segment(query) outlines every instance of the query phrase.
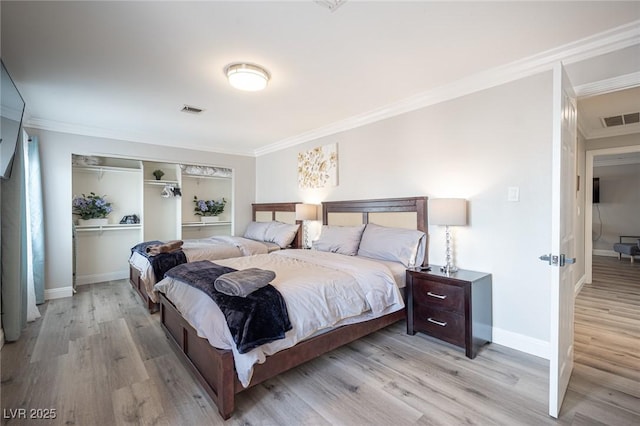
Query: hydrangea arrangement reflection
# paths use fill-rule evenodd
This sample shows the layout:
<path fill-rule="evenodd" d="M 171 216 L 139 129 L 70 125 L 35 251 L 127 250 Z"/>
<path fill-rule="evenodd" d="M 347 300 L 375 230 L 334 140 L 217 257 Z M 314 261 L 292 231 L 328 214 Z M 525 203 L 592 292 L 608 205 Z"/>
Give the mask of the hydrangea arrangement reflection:
<path fill-rule="evenodd" d="M 85 220 L 99 218 L 106 218 L 108 214 L 112 212 L 111 204 L 105 200 L 105 196 L 98 196 L 92 191 L 88 196 L 84 194 L 74 197 L 72 202 L 73 210 L 73 214 L 78 215 L 80 218 Z"/>
<path fill-rule="evenodd" d="M 198 200 L 197 196 L 194 196 L 194 204 L 195 202 L 194 214 L 198 216 L 217 216 L 223 212 L 227 201 L 223 198 L 217 201 L 213 200 Z"/>

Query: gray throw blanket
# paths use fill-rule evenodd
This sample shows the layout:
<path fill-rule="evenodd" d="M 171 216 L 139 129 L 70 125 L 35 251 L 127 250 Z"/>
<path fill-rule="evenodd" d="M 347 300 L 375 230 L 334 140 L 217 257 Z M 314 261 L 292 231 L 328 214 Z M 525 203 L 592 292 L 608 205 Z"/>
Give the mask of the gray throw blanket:
<path fill-rule="evenodd" d="M 285 333 L 292 328 L 284 299 L 274 286 L 268 284 L 243 297 L 230 296 L 222 293 L 215 289 L 214 284 L 216 279 L 222 275 L 236 271 L 235 269 L 223 266 L 207 261 L 198 261 L 179 265 L 168 271 L 166 276 L 179 280 L 206 293 L 220 308 L 225 317 L 232 336 L 240 353 L 245 353 L 259 346 L 285 337 Z"/>
<path fill-rule="evenodd" d="M 215 289 L 222 293 L 231 296 L 245 297 L 251 293 L 269 284 L 276 276 L 274 272 L 257 268 L 248 268 L 248 269 L 227 273 L 220 276 L 215 280 L 214 285 Z"/>
<path fill-rule="evenodd" d="M 131 250 L 132 254 L 134 251 L 139 253 L 148 259 L 153 269 L 156 281 L 160 281 L 164 277 L 166 272 L 177 265 L 188 262 L 185 253 L 181 250 L 177 250 L 167 253 L 161 253 L 151 256 L 147 251 L 147 246 L 159 245 L 164 244 L 160 241 L 154 240 L 152 241 L 142 242 L 133 247 Z"/>

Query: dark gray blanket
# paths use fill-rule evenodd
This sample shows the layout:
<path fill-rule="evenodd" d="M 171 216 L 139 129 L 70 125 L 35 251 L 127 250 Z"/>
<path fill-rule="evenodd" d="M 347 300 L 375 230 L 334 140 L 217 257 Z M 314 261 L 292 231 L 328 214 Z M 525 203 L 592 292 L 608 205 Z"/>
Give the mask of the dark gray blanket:
<path fill-rule="evenodd" d="M 225 295 L 214 288 L 214 281 L 221 275 L 236 271 L 235 269 L 223 266 L 207 261 L 198 261 L 177 266 L 167 272 L 167 276 L 181 281 L 201 290 L 214 300 L 224 314 L 232 336 L 240 353 L 245 353 L 256 347 L 284 337 L 286 332 L 292 328 L 288 315 L 286 304 L 281 294 L 273 286 L 269 284 L 243 297 Z"/>
<path fill-rule="evenodd" d="M 154 245 L 163 244 L 163 242 L 156 240 L 144 242 L 138 244 L 131 249 L 131 252 L 137 252 L 144 256 L 149 260 L 155 275 L 156 281 L 160 281 L 168 270 L 178 265 L 187 263 L 186 256 L 182 250 L 178 250 L 170 253 L 162 253 L 152 256 L 147 253 L 146 248 L 147 246 Z"/>

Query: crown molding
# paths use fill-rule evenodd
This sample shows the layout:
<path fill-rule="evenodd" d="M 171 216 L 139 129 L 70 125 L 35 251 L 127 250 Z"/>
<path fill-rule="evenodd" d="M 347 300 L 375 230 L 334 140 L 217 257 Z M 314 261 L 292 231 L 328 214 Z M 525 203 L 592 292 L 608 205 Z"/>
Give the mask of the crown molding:
<path fill-rule="evenodd" d="M 324 126 L 320 128 L 278 141 L 254 151 L 257 157 L 291 147 L 320 138 L 356 128 L 368 124 L 467 95 L 551 70 L 556 63 L 570 64 L 635 45 L 640 43 L 640 19 L 628 24 L 603 32 L 588 37 L 502 66 L 492 68 L 443 86 L 423 92 L 400 101 Z"/>
<path fill-rule="evenodd" d="M 33 117 L 28 117 L 23 124 L 25 127 L 49 131 L 110 139 L 161 146 L 176 148 L 176 145 L 169 142 L 155 140 L 147 140 L 147 137 L 141 135 L 101 128 L 81 125 L 37 118 Z M 239 151 L 226 150 L 204 145 L 190 144 L 180 145 L 180 149 L 188 149 L 207 152 L 232 155 L 255 157 L 252 151 Z"/>
<path fill-rule="evenodd" d="M 596 129 L 590 131 L 586 133 L 583 133 L 584 137 L 588 140 L 630 135 L 633 134 L 640 134 L 640 124 L 628 124 L 630 125 L 617 126 L 608 128 Z"/>
<path fill-rule="evenodd" d="M 583 99 L 598 95 L 634 88 L 640 86 L 640 72 L 636 72 L 620 76 L 574 87 L 577 98 Z"/>
<path fill-rule="evenodd" d="M 613 166 L 627 165 L 640 164 L 640 157 L 629 157 L 625 158 L 607 159 L 599 159 L 595 156 L 593 165 L 594 167 Z"/>

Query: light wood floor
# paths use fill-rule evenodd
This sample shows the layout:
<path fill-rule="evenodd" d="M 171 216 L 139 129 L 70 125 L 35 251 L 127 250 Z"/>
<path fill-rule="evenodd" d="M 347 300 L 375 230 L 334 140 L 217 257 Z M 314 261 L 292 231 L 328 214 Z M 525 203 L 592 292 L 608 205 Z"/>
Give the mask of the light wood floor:
<path fill-rule="evenodd" d="M 406 336 L 404 321 L 297 368 L 239 395 L 236 413 L 227 423 L 243 425 L 331 424 L 342 425 L 458 425 L 462 424 L 545 425 L 639 425 L 640 417 L 640 262 L 633 265 L 609 257 L 594 260 L 594 283 L 584 287 L 576 303 L 576 346 L 575 369 L 559 421 L 547 416 L 548 361 L 494 344 L 484 347 L 474 361 L 465 358 L 462 350 L 420 335 Z M 158 323 L 158 315 L 148 315 L 125 281 L 82 286 L 73 298 L 53 300 L 42 306 L 43 318 L 29 325 L 19 342 L 4 345 L 1 354 L 1 395 L 3 424 L 126 425 L 199 425 L 224 423 L 211 402 L 171 349 Z M 55 421 L 8 418 L 19 409 L 56 409 Z"/>

